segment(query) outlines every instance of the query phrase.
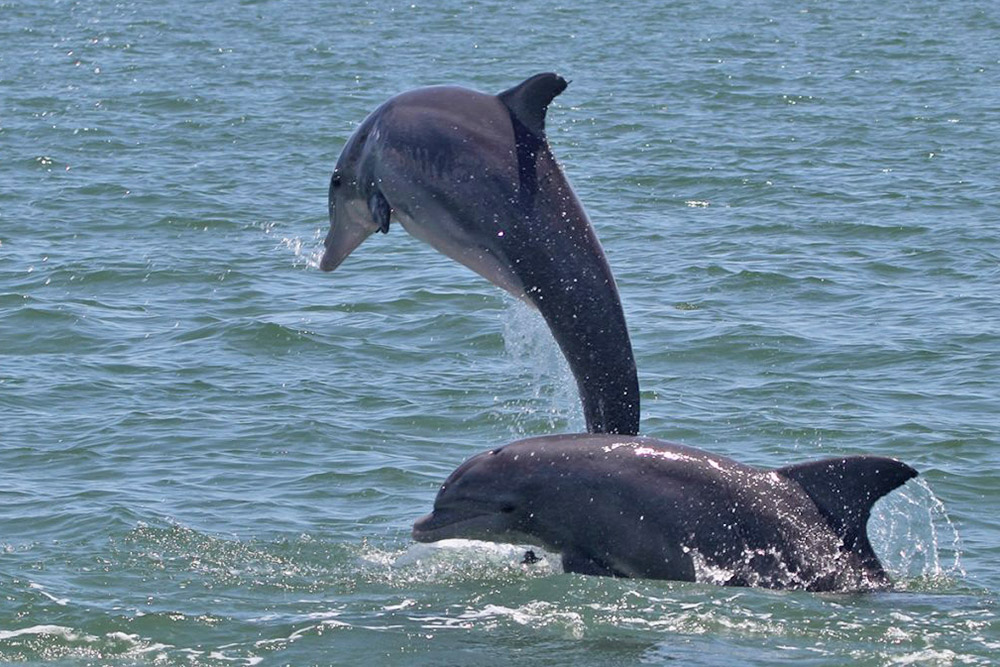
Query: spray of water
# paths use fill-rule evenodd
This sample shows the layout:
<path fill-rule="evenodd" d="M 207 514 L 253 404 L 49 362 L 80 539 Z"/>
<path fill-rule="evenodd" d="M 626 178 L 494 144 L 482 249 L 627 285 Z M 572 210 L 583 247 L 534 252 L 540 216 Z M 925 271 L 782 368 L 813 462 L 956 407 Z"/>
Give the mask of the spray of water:
<path fill-rule="evenodd" d="M 881 500 L 874 507 L 869 525 L 869 534 L 873 547 L 899 588 L 921 588 L 943 584 L 965 575 L 961 560 L 961 539 L 941 500 L 934 494 L 926 480 L 917 478 Z"/>
<path fill-rule="evenodd" d="M 311 242 L 297 236 L 289 237 L 281 237 L 275 249 L 284 249 L 290 251 L 293 255 L 293 264 L 297 267 L 305 267 L 309 269 L 318 269 L 323 253 L 324 248 L 321 242 L 325 233 L 324 228 L 318 228 L 314 231 Z M 274 237 L 275 222 L 266 222 L 258 225 L 267 236 Z"/>
<path fill-rule="evenodd" d="M 282 247 L 289 249 L 294 255 L 293 263 L 297 266 L 303 265 L 310 269 L 318 269 L 323 252 L 323 247 L 317 243 L 322 234 L 322 230 L 317 229 L 314 235 L 312 243 L 307 244 L 299 237 L 283 237 L 280 242 Z"/>
<path fill-rule="evenodd" d="M 523 395 L 512 400 L 497 399 L 518 415 L 514 428 L 516 436 L 540 435 L 537 429 L 529 427 L 541 413 L 547 417 L 547 432 L 581 432 L 585 430 L 575 380 L 564 357 L 540 314 L 524 303 L 508 297 L 506 307 L 501 315 L 503 322 L 503 336 L 506 353 L 515 376 L 523 379 Z"/>

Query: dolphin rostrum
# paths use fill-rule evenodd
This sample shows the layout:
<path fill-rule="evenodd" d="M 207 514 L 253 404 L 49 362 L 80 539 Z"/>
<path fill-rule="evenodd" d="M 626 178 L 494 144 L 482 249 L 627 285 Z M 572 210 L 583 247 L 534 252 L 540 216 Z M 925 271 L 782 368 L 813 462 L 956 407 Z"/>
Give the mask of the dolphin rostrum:
<path fill-rule="evenodd" d="M 572 573 L 694 581 L 698 579 L 728 585 L 816 591 L 870 590 L 889 587 L 890 581 L 868 540 L 867 524 L 872 506 L 880 498 L 918 474 L 914 469 L 894 459 L 872 456 L 833 458 L 768 470 L 755 468 L 703 451 L 651 438 L 593 434 L 539 437 L 523 440 L 472 457 L 455 470 L 441 486 L 432 513 L 414 523 L 413 538 L 420 542 L 462 538 L 539 546 L 561 554 L 564 571 Z"/>
<path fill-rule="evenodd" d="M 496 96 L 453 86 L 435 86 L 402 93 L 382 104 L 361 123 L 344 147 L 331 178 L 329 192 L 330 227 L 320 268 L 331 272 L 373 232 L 388 232 L 390 220 L 397 220 L 408 232 L 540 310 L 576 377 L 588 432 L 637 434 L 639 425 L 639 392 L 633 352 L 614 278 L 586 213 L 551 152 L 544 129 L 547 106 L 568 84 L 557 74 L 542 73 Z"/>

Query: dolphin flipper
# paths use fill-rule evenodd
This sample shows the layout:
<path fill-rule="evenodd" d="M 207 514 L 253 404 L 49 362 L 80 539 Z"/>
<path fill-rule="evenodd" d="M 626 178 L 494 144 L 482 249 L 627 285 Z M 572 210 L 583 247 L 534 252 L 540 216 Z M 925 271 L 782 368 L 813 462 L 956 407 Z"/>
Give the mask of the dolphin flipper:
<path fill-rule="evenodd" d="M 378 228 L 383 234 L 387 234 L 389 230 L 391 208 L 388 202 L 382 193 L 375 189 L 368 200 L 368 206 L 374 221 Z"/>

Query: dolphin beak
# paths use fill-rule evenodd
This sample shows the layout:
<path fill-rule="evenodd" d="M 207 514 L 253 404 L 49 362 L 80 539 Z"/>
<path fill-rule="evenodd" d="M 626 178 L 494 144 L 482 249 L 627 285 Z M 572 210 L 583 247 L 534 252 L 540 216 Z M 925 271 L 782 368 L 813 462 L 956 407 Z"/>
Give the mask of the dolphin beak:
<path fill-rule="evenodd" d="M 509 533 L 507 517 L 496 512 L 484 512 L 480 510 L 457 507 L 439 508 L 419 519 L 414 523 L 411 534 L 416 542 L 433 542 L 445 539 L 453 539 L 457 538 L 495 541 L 498 535 Z"/>
<path fill-rule="evenodd" d="M 338 258 L 337 258 L 328 250 L 326 250 L 320 262 L 319 268 L 326 273 L 336 269 L 346 256 L 346 254 Z"/>
<path fill-rule="evenodd" d="M 372 234 L 375 230 L 361 224 L 342 224 L 332 226 L 324 242 L 325 250 L 320 263 L 320 269 L 326 273 L 337 268 L 366 238 Z"/>
<path fill-rule="evenodd" d="M 435 515 L 431 513 L 422 517 L 415 522 L 412 529 L 412 536 L 415 541 L 420 542 L 431 542 L 435 541 L 433 534 L 433 528 L 432 523 Z"/>

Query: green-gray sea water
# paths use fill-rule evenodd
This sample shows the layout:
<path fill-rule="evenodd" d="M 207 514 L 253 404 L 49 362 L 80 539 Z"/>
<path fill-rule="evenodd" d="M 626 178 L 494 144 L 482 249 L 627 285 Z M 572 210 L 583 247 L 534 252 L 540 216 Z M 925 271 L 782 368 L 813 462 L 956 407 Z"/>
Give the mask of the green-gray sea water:
<path fill-rule="evenodd" d="M 1000 662 L 1000 179 L 1000 6 L 993 0 L 850 2 L 440 2 L 0 2 L 0 663 L 67 664 L 794 665 L 982 665 Z M 636 354 L 643 400 L 642 432 L 767 467 L 860 452 L 898 457 L 922 474 L 878 504 L 870 524 L 872 541 L 898 585 L 876 594 L 814 594 L 562 574 L 555 557 L 525 567 L 518 548 L 466 542 L 416 546 L 408 535 L 412 521 L 429 510 L 439 484 L 466 456 L 522 437 L 584 430 L 575 384 L 537 314 L 395 226 L 371 239 L 331 275 L 318 271 L 330 171 L 353 128 L 384 99 L 409 88 L 449 82 L 495 93 L 549 69 L 573 81 L 548 111 L 549 142 L 594 223 L 618 282 Z"/>

